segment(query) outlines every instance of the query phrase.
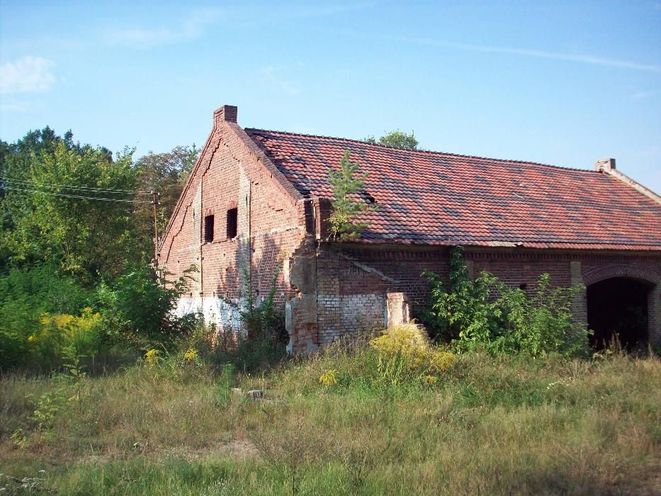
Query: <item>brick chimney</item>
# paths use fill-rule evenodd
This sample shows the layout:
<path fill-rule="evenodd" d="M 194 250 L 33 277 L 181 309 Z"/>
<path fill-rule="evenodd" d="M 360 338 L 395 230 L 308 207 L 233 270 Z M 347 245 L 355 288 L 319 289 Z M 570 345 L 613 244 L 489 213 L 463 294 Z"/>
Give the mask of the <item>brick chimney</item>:
<path fill-rule="evenodd" d="M 236 123 L 237 119 L 238 108 L 235 106 L 229 105 L 225 105 L 215 110 L 214 115 L 214 125 L 217 126 L 223 122 L 227 122 Z"/>
<path fill-rule="evenodd" d="M 608 172 L 616 170 L 616 160 L 613 158 L 607 158 L 596 161 L 594 165 L 595 170 L 602 172 Z"/>

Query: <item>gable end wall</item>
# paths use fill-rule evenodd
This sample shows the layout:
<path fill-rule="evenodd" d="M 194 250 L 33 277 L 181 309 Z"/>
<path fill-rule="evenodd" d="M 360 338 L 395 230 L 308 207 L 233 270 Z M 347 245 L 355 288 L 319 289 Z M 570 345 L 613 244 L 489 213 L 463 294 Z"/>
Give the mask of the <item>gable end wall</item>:
<path fill-rule="evenodd" d="M 245 144 L 242 130 L 235 124 L 216 119 L 216 123 L 203 152 L 189 180 L 162 242 L 158 259 L 159 266 L 172 274 L 170 278 L 179 278 L 192 264 L 198 268 L 187 294 L 179 301 L 178 313 L 203 312 L 207 322 L 216 323 L 220 328 L 238 330 L 241 326 L 239 311 L 248 302 L 248 287 L 256 303 L 268 295 L 275 281 L 277 304 L 284 309 L 284 303 L 293 293 L 289 280 L 289 258 L 306 237 L 306 216 L 304 199 L 294 197 L 254 151 Z M 238 233 L 234 239 L 227 239 L 227 211 L 231 208 L 238 208 Z M 214 241 L 204 243 L 204 217 L 208 215 L 214 215 Z"/>

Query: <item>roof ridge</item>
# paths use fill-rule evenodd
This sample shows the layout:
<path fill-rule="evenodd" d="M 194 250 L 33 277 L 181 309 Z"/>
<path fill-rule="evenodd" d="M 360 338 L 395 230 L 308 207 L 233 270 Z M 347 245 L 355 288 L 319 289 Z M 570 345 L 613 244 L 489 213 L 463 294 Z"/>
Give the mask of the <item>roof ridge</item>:
<path fill-rule="evenodd" d="M 548 167 L 565 171 L 571 171 L 601 174 L 600 172 L 593 169 L 587 169 L 563 166 L 530 161 L 510 159 L 495 158 L 482 156 L 455 153 L 421 149 L 417 149 L 413 150 L 400 148 L 395 146 L 376 143 L 370 143 L 363 140 L 341 137 L 325 135 L 318 135 L 306 133 L 300 133 L 285 131 L 253 128 L 243 128 L 247 132 L 253 132 L 276 133 L 286 135 L 325 139 L 329 139 L 337 141 L 342 141 L 370 146 L 374 146 L 389 149 L 417 153 L 433 155 L 440 155 L 490 161 L 502 162 L 503 164 L 516 164 Z"/>

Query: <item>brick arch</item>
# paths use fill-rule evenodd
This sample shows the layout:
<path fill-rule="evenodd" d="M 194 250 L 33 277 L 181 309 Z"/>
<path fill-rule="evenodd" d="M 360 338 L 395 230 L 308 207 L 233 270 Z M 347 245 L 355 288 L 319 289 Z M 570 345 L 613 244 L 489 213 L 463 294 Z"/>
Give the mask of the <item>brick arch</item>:
<path fill-rule="evenodd" d="M 596 283 L 613 278 L 627 278 L 637 280 L 651 285 L 648 295 L 648 340 L 654 346 L 661 346 L 661 270 L 653 263 L 640 265 L 624 263 L 603 265 L 586 270 L 582 275 L 583 283 L 586 289 L 581 297 L 583 303 L 578 305 L 579 318 L 587 322 L 587 308 L 582 306 L 587 304 L 587 287 Z"/>
<path fill-rule="evenodd" d="M 583 283 L 587 286 L 612 278 L 622 277 L 640 280 L 657 286 L 661 281 L 661 274 L 656 270 L 651 267 L 644 268 L 639 266 L 635 266 L 627 264 L 610 264 L 587 271 L 583 274 Z"/>

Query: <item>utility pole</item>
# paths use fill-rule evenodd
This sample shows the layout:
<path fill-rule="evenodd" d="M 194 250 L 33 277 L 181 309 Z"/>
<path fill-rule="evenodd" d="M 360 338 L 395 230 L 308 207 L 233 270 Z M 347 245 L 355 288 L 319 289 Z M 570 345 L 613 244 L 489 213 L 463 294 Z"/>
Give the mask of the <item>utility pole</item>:
<path fill-rule="evenodd" d="M 158 236 L 158 219 L 159 193 L 154 190 L 151 191 L 152 199 L 153 210 L 154 232 L 154 258 L 156 264 L 158 260 L 158 245 L 159 241 Z"/>

